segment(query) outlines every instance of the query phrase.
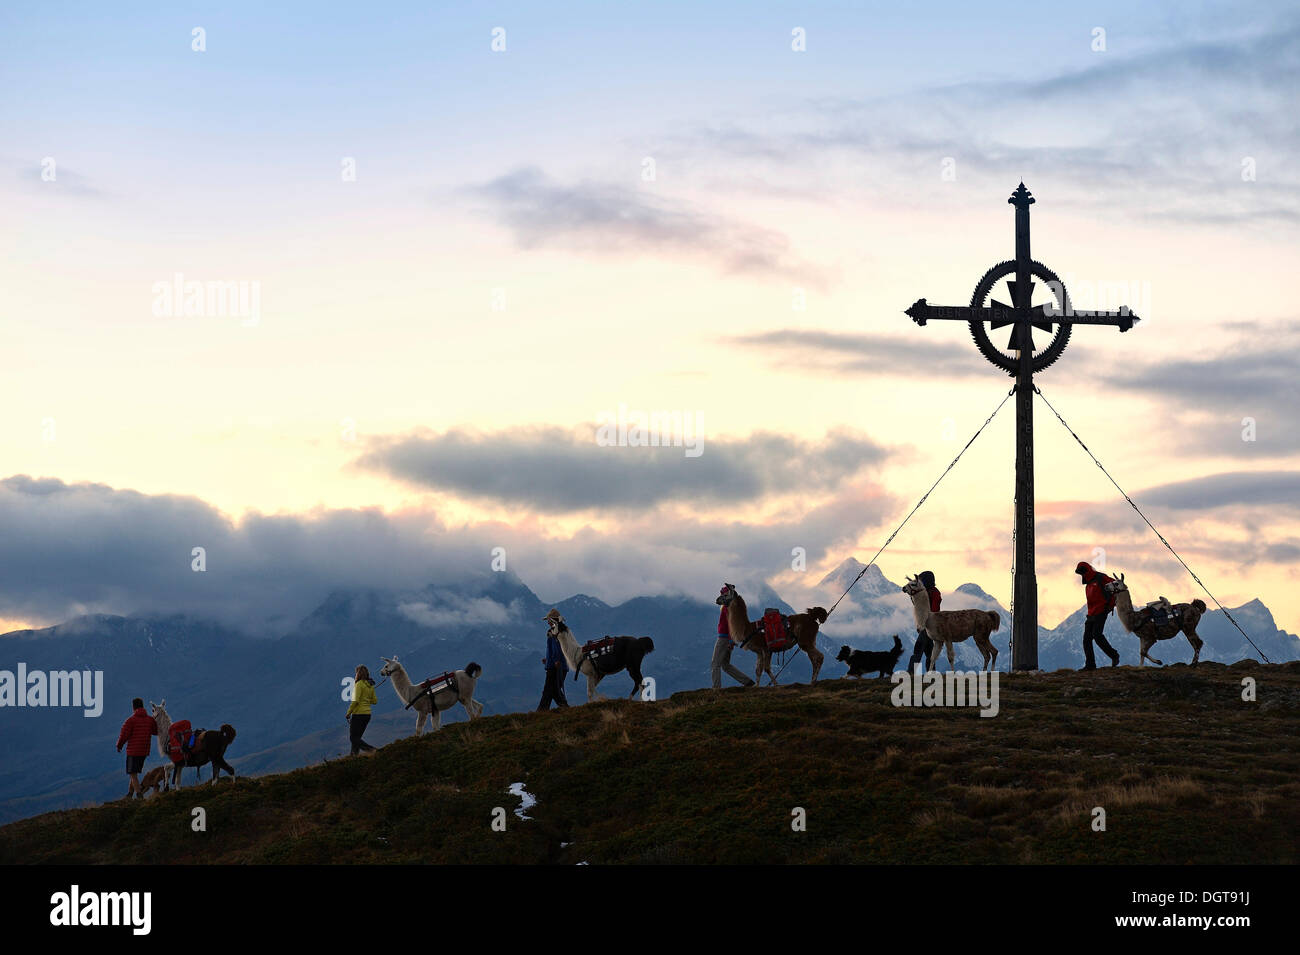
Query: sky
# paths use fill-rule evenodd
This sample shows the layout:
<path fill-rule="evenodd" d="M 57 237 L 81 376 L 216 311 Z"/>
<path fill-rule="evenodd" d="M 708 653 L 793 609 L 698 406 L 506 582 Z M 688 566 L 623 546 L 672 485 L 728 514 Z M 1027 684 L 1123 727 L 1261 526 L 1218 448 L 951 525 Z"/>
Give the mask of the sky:
<path fill-rule="evenodd" d="M 546 600 L 681 592 L 710 600 L 723 579 L 753 589 L 767 582 L 796 603 L 849 554 L 867 561 L 1006 394 L 1011 380 L 981 357 L 961 324 L 914 325 L 902 312 L 917 299 L 965 305 L 983 272 L 1014 255 L 1011 191 L 1023 180 L 1032 193 L 1033 256 L 1059 275 L 1079 308 L 1130 307 L 1143 320 L 1132 332 L 1079 328 L 1061 360 L 1038 377 L 1043 393 L 1226 606 L 1261 597 L 1287 629 L 1300 631 L 1300 322 L 1292 290 L 1300 219 L 1299 14 L 1268 3 L 905 4 L 720 3 L 413 4 L 33 5 L 0 10 L 0 282 L 0 629 L 49 625 L 83 613 L 197 612 L 267 634 L 288 629 L 336 586 L 422 586 L 508 566 Z M 1197 597 L 1197 587 L 1040 402 L 1036 425 L 1039 621 L 1050 628 L 1083 603 L 1073 566 L 1084 558 L 1125 573 L 1137 600 Z M 1006 604 L 1010 595 L 1014 407 L 1009 402 L 879 560 L 890 579 L 931 568 L 945 591 L 972 580 Z M 606 440 L 621 410 L 668 423 L 666 448 Z"/>

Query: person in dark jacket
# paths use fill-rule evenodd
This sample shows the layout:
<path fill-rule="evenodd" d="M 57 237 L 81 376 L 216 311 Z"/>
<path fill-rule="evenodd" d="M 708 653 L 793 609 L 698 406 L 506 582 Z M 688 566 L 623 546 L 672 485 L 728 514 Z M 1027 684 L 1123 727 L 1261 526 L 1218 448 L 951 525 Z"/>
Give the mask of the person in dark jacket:
<path fill-rule="evenodd" d="M 155 719 L 145 712 L 143 700 L 135 697 L 132 701 L 133 714 L 122 725 L 116 749 L 120 753 L 126 745 L 126 771 L 129 777 L 129 785 L 128 798 L 143 798 L 143 793 L 138 776 L 142 771 L 151 746 L 152 737 L 158 735 L 158 728 Z"/>
<path fill-rule="evenodd" d="M 1087 612 L 1083 638 L 1085 661 L 1084 670 L 1095 670 L 1096 666 L 1093 647 L 1093 642 L 1111 658 L 1111 666 L 1119 666 L 1119 655 L 1104 637 L 1104 624 L 1115 603 L 1114 597 L 1104 592 L 1104 585 L 1114 580 L 1107 575 L 1097 571 L 1087 562 L 1080 562 L 1076 567 L 1075 573 L 1081 577 L 1081 582 L 1085 589 Z"/>
<path fill-rule="evenodd" d="M 920 665 L 920 672 L 925 672 L 933 649 L 933 641 L 924 629 L 918 629 L 917 637 L 907 671 L 911 673 L 917 672 L 918 662 Z M 923 571 L 917 576 L 928 593 L 931 612 L 938 612 L 941 607 L 942 596 L 935 584 L 935 577 L 932 571 Z"/>
<path fill-rule="evenodd" d="M 555 703 L 557 708 L 565 708 L 569 705 L 565 694 L 564 683 L 568 668 L 560 643 L 555 636 L 548 634 L 546 653 L 542 660 L 546 673 L 546 679 L 543 694 L 537 710 L 549 710 L 551 703 Z"/>
<path fill-rule="evenodd" d="M 724 604 L 721 608 L 717 630 L 717 635 L 711 660 L 711 670 L 712 688 L 721 689 L 721 676 L 723 671 L 746 687 L 753 686 L 754 680 L 750 678 L 742 671 L 731 663 L 731 656 L 735 645 L 729 633 L 728 608 Z M 720 592 L 724 595 L 728 592 L 725 586 Z"/>

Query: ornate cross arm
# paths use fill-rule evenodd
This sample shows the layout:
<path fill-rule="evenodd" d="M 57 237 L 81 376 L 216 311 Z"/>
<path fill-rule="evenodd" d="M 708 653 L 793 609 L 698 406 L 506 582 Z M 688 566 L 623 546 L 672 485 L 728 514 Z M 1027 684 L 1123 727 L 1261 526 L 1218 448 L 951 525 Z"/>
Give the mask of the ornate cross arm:
<path fill-rule="evenodd" d="M 1051 324 L 1108 325 L 1118 327 L 1121 332 L 1129 331 L 1140 319 L 1125 307 L 1117 311 L 1085 311 L 1072 309 L 1065 313 L 1053 304 L 1040 305 L 1023 311 L 1014 307 L 995 304 L 984 307 L 952 306 L 931 305 L 922 297 L 904 312 L 922 327 L 930 320 L 948 320 L 970 322 L 989 322 L 994 329 L 1018 321 L 1026 321 L 1046 331 Z"/>

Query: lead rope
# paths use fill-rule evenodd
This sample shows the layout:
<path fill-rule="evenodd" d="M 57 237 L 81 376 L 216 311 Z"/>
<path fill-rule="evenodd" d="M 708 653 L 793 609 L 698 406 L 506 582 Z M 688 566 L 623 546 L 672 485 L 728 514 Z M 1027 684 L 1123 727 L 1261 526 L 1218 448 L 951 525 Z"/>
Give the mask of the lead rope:
<path fill-rule="evenodd" d="M 1161 542 L 1186 570 L 1201 588 L 1215 603 L 1225 616 L 1259 654 L 1265 663 L 1272 663 L 1236 621 L 1228 610 L 1208 589 L 1201 579 L 1172 547 L 1166 539 L 1155 527 L 1137 505 L 1120 486 L 1086 445 L 1060 415 L 1037 386 L 1033 389 L 1061 423 L 1116 488 L 1127 502 L 1143 520 Z"/>
<path fill-rule="evenodd" d="M 925 502 L 938 485 L 954 467 L 965 452 L 993 419 L 1016 389 L 1013 388 L 1002 400 L 929 489 L 920 499 L 914 507 L 894 530 L 869 562 L 868 562 L 827 612 L 828 619 L 838 605 L 894 539 L 908 521 Z"/>

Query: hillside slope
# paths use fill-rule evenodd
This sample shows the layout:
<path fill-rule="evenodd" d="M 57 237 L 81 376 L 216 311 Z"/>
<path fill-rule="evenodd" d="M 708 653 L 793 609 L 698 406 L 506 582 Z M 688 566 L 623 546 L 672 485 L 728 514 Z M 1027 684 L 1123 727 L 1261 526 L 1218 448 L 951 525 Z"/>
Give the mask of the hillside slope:
<path fill-rule="evenodd" d="M 540 698 L 545 627 L 540 619 L 549 607 L 514 572 L 485 572 L 454 583 L 431 584 L 417 590 L 336 588 L 288 634 L 259 638 L 186 616 L 149 617 L 87 616 L 48 629 L 0 634 L 0 671 L 102 671 L 104 711 L 94 732 L 77 707 L 0 707 L 0 824 L 45 812 L 103 802 L 121 791 L 120 764 L 111 747 L 130 698 L 166 699 L 172 715 L 207 727 L 231 721 L 240 734 L 229 756 L 241 775 L 288 771 L 346 751 L 346 728 L 341 719 L 351 675 L 358 662 L 377 670 L 383 656 L 399 655 L 410 672 L 422 678 L 475 660 L 484 670 L 475 695 L 490 715 L 531 710 Z M 580 639 L 623 633 L 652 636 L 657 646 L 645 669 L 661 696 L 706 686 L 719 609 L 711 599 L 669 595 L 634 597 L 614 607 L 580 593 L 556 604 Z M 910 652 L 915 635 L 910 600 L 873 564 L 822 629 L 818 644 L 832 661 L 842 643 L 860 649 L 886 649 L 897 632 Z M 1267 608 L 1256 599 L 1232 612 L 1274 663 L 1300 659 L 1300 639 L 1279 629 Z M 1082 665 L 1082 609 L 1052 630 L 1039 629 L 1039 666 L 1048 670 Z M 1257 655 L 1219 611 L 1202 618 L 1203 660 L 1231 662 Z M 985 590 L 966 582 L 945 593 L 945 608 L 996 609 L 1003 623 L 992 639 L 1006 669 L 1009 614 Z M 798 602 L 830 606 L 865 567 L 851 557 Z M 1137 641 L 1111 620 L 1108 631 L 1124 663 L 1137 663 Z M 1160 644 L 1160 657 L 1170 663 L 1190 661 L 1191 645 L 1181 639 Z M 796 654 L 781 679 L 808 680 L 812 672 L 806 654 Z M 958 668 L 978 668 L 983 660 L 970 640 L 957 646 Z M 791 607 L 776 593 L 755 585 L 751 607 Z M 390 688 L 381 688 L 377 725 L 402 705 Z M 632 689 L 625 673 L 606 683 L 611 696 Z M 752 673 L 754 654 L 740 650 L 735 663 Z M 824 673 L 838 676 L 842 665 L 829 663 Z M 448 719 L 461 719 L 459 706 Z"/>
<path fill-rule="evenodd" d="M 620 862 L 1295 863 L 1300 855 L 1300 662 L 1268 667 L 1247 660 L 1240 664 L 1002 676 L 1000 714 L 982 719 L 974 709 L 908 709 L 891 706 L 889 682 L 840 680 L 759 690 L 689 691 L 655 703 L 616 701 L 552 712 L 496 716 L 391 743 L 371 758 L 342 759 L 292 772 L 149 797 L 146 802 L 49 813 L 0 828 L 0 863 L 111 863 Z M 522 820 L 509 787 L 518 781 L 539 800 Z M 1241 680 L 1248 675 L 1258 681 L 1258 702 L 1241 701 Z M 1107 810 L 1107 832 L 1090 829 L 1092 806 Z M 206 809 L 207 832 L 191 832 L 191 809 Z M 807 832 L 791 831 L 793 808 L 807 810 Z M 491 831 L 494 808 L 505 809 L 507 831 Z"/>

